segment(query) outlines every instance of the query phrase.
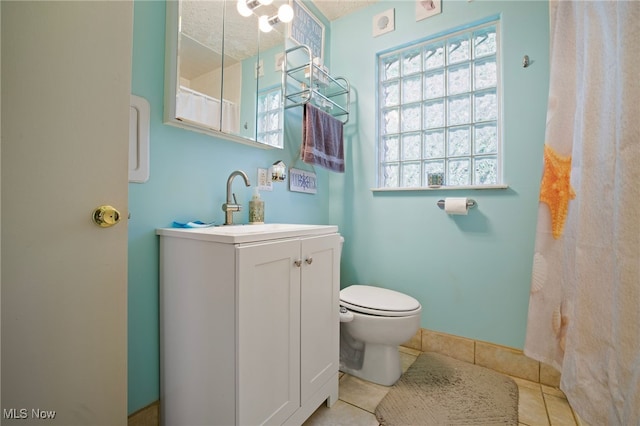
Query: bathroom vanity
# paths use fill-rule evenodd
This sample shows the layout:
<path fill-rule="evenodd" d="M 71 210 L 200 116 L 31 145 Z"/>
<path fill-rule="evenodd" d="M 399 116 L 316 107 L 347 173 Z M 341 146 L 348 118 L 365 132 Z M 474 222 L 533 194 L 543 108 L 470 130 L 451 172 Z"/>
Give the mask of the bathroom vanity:
<path fill-rule="evenodd" d="M 164 425 L 188 424 L 217 425 L 302 424 L 325 400 L 330 407 L 338 398 L 339 329 L 339 270 L 341 239 L 336 226 L 267 224 L 189 229 L 170 228 L 157 230 L 160 240 L 161 394 L 161 418 Z"/>

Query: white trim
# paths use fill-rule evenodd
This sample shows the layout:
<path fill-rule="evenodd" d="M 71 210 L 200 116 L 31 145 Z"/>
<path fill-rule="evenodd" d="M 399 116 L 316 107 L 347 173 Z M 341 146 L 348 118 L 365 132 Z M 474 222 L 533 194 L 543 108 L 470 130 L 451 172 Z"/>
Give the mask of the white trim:
<path fill-rule="evenodd" d="M 505 184 L 499 184 L 497 185 L 457 186 L 442 186 L 438 188 L 422 187 L 406 187 L 372 188 L 369 189 L 373 192 L 387 192 L 410 191 L 433 191 L 466 190 L 486 190 L 497 189 L 502 190 L 510 188 Z"/>

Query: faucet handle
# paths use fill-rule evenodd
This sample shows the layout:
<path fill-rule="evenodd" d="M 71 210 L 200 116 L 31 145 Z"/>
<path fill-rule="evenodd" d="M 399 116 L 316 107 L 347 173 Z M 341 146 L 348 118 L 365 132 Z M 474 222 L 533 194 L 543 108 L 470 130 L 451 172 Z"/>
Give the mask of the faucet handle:
<path fill-rule="evenodd" d="M 222 210 L 225 212 L 236 212 L 241 211 L 242 207 L 241 205 L 235 204 L 230 204 L 226 203 L 222 205 Z M 230 223 L 225 223 L 228 224 Z"/>
<path fill-rule="evenodd" d="M 237 199 L 235 193 L 232 193 L 233 201 L 234 199 L 234 204 L 238 205 L 236 204 L 238 204 Z"/>

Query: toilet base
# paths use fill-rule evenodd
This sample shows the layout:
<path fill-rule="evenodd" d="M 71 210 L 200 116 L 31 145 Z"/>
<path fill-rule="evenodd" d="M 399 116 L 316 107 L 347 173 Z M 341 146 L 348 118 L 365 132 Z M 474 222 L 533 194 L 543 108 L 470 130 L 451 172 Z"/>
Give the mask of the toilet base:
<path fill-rule="evenodd" d="M 397 346 L 370 343 L 366 343 L 362 368 L 356 370 L 340 364 L 340 371 L 368 381 L 387 386 L 391 386 L 400 378 L 402 371 L 399 352 Z"/>

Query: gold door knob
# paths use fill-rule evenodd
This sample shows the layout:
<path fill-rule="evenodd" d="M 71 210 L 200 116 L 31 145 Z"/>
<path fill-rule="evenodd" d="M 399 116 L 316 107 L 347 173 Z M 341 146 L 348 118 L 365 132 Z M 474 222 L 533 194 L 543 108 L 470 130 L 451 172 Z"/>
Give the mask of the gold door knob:
<path fill-rule="evenodd" d="M 108 227 L 112 226 L 116 224 L 120 221 L 120 214 L 117 209 L 109 205 L 104 205 L 96 208 L 93 213 L 92 219 L 95 224 L 101 227 Z"/>

